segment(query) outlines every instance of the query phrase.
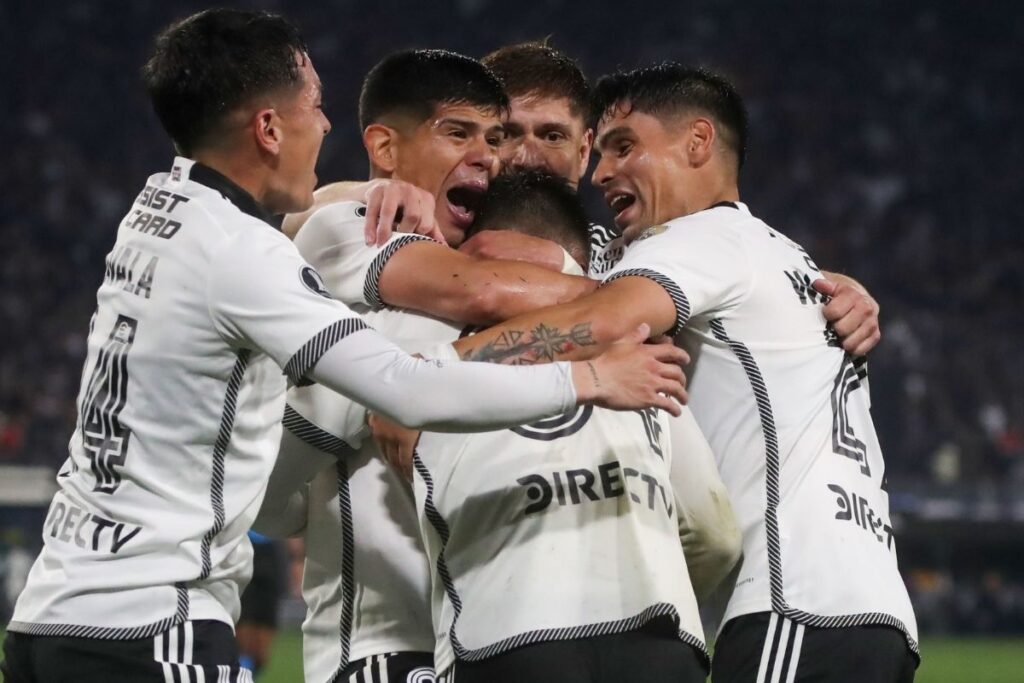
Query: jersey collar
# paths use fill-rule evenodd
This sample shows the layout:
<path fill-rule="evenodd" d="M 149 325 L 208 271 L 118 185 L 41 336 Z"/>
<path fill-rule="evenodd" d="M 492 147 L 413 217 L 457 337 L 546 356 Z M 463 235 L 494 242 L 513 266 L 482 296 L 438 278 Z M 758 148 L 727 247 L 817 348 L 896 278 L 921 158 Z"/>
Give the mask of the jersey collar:
<path fill-rule="evenodd" d="M 266 223 L 276 229 L 280 230 L 280 221 L 271 214 L 249 193 L 230 179 L 219 172 L 198 162 L 192 162 L 191 160 L 175 159 L 175 170 L 180 169 L 186 165 L 178 162 L 188 161 L 187 175 L 188 179 L 201 184 L 218 192 L 241 211 Z"/>

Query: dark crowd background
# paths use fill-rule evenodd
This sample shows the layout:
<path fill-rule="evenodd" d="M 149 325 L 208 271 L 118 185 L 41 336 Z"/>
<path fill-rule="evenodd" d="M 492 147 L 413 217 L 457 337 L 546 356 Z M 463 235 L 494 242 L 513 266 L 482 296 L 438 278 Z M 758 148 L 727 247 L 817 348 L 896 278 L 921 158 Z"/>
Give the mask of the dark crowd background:
<path fill-rule="evenodd" d="M 882 304 L 883 342 L 869 359 L 873 410 L 886 458 L 901 560 L 924 631 L 1024 632 L 1024 327 L 1024 207 L 1023 5 L 1012 3 L 741 2 L 733 1 L 671 3 L 440 1 L 420 3 L 280 0 L 246 4 L 286 13 L 303 28 L 325 87 L 325 108 L 335 127 L 324 146 L 318 175 L 324 180 L 364 178 L 367 168 L 355 116 L 359 83 L 370 66 L 391 50 L 408 47 L 444 47 L 478 57 L 506 43 L 545 38 L 578 60 L 589 76 L 666 59 L 711 66 L 734 78 L 751 112 L 751 145 L 740 193 L 755 213 L 805 246 L 820 266 L 857 276 Z M 173 152 L 144 99 L 138 76 L 153 34 L 167 22 L 206 6 L 195 2 L 5 1 L 0 6 L 3 146 L 0 186 L 0 464 L 60 465 L 72 430 L 87 326 L 115 227 L 149 174 L 167 169 Z M 0 547 L 36 549 L 36 535 L 3 523 L 17 516 L 0 508 Z M 596 220 L 609 220 L 595 192 L 583 190 Z"/>

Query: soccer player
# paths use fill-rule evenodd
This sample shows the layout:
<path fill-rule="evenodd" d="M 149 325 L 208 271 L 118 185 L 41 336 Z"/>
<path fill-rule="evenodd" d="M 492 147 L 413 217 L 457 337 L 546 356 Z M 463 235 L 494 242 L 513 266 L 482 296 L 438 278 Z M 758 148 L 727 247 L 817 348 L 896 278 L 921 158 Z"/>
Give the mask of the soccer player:
<path fill-rule="evenodd" d="M 706 72 L 668 64 L 603 78 L 596 87 L 597 148 L 602 157 L 593 174 L 629 246 L 598 292 L 561 306 L 527 315 L 461 340 L 457 346 L 466 358 L 527 362 L 577 355 L 584 350 L 571 343 L 564 353 L 551 353 L 558 339 L 575 340 L 584 329 L 597 343 L 642 320 L 656 333 L 672 334 L 694 359 L 688 370 L 692 411 L 711 446 L 743 531 L 744 558 L 716 645 L 713 673 L 716 683 L 776 681 L 871 681 L 880 683 L 912 681 L 918 649 L 915 617 L 898 570 L 884 481 L 884 464 L 870 415 L 864 366 L 843 350 L 822 313 L 823 300 L 810 285 L 819 272 L 809 253 L 754 216 L 739 200 L 738 179 L 746 148 L 746 117 L 741 98 L 726 80 Z"/>
<path fill-rule="evenodd" d="M 434 634 L 429 609 L 429 569 L 419 536 L 411 487 L 382 462 L 372 440 L 356 441 L 364 424 L 364 408 L 346 408 L 340 397 L 317 386 L 291 392 L 281 452 L 257 528 L 278 535 L 303 531 L 306 539 L 305 599 L 310 608 L 304 626 L 305 669 L 311 680 L 345 680 L 373 672 L 396 679 L 433 665 Z M 564 276 L 529 264 L 478 260 L 418 235 L 398 234 L 380 248 L 365 245 L 361 229 L 365 205 L 337 202 L 315 212 L 295 238 L 298 249 L 323 274 L 328 290 L 370 319 L 377 329 L 404 348 L 421 351 L 423 342 L 451 342 L 467 323 L 485 324 L 537 306 L 564 301 L 595 286 L 585 278 Z M 436 221 L 449 244 L 459 244 L 498 165 L 497 150 L 507 100 L 498 80 L 476 60 L 445 51 L 423 50 L 392 54 L 367 73 L 360 99 L 360 119 L 373 177 L 417 184 L 434 199 Z M 279 482 L 301 474 L 300 481 L 311 479 L 308 500 L 288 506 L 292 488 Z M 313 464 L 319 452 L 321 465 L 303 469 L 289 463 L 287 452 L 303 452 Z M 395 314 L 384 307 L 415 309 L 429 315 Z"/>
<path fill-rule="evenodd" d="M 79 419 L 43 530 L 44 543 L 7 630 L 3 673 L 7 682 L 52 681 L 241 680 L 231 625 L 238 615 L 238 593 L 249 577 L 251 548 L 245 536 L 258 507 L 277 450 L 286 382 L 318 381 L 400 421 L 442 428 L 491 428 L 560 413 L 580 401 L 632 408 L 656 404 L 678 413 L 665 395 L 684 396 L 675 364 L 683 355 L 622 345 L 591 366 L 511 369 L 480 365 L 427 362 L 408 356 L 331 296 L 289 240 L 271 226 L 270 214 L 304 209 L 311 204 L 317 155 L 330 125 L 320 108 L 320 83 L 298 31 L 278 16 L 254 12 L 210 9 L 172 25 L 159 35 L 143 76 L 157 114 L 179 152 L 169 172 L 151 176 L 121 224 L 97 296 L 79 398 Z"/>

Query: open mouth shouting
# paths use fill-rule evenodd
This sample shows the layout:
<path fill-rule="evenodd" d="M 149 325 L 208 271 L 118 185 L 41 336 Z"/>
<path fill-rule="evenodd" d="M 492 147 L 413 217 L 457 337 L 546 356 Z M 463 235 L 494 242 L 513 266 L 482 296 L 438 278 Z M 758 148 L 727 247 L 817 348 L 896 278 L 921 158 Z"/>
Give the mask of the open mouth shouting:
<path fill-rule="evenodd" d="M 475 217 L 477 209 L 489 184 L 486 179 L 480 179 L 464 181 L 448 190 L 445 195 L 448 211 L 455 226 L 463 231 L 469 228 Z"/>
<path fill-rule="evenodd" d="M 625 191 L 618 190 L 614 190 L 605 194 L 605 199 L 607 204 L 615 214 L 614 221 L 618 228 L 623 229 L 638 217 L 638 211 L 636 201 L 636 195 Z"/>

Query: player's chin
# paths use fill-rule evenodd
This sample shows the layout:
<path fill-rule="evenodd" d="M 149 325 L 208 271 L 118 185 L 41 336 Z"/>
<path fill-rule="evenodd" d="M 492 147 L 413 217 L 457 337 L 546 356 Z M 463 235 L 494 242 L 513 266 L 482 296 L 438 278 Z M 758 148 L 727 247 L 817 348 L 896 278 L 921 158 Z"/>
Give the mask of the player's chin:
<path fill-rule="evenodd" d="M 448 245 L 453 248 L 458 248 L 465 239 L 465 236 L 469 226 L 461 221 L 451 220 L 449 216 L 438 221 L 438 226 L 444 237 Z"/>

